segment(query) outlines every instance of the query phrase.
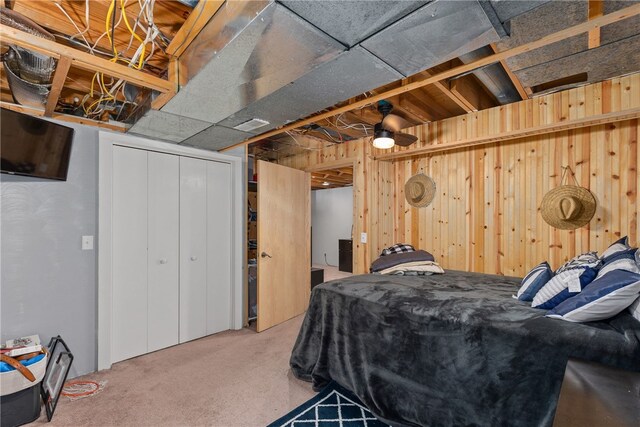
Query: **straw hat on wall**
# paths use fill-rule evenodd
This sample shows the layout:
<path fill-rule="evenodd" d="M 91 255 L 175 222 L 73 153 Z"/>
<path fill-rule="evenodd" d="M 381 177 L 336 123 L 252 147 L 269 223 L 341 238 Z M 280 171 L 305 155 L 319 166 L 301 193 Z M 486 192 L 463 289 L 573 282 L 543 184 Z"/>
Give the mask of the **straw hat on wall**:
<path fill-rule="evenodd" d="M 582 227 L 589 223 L 595 214 L 596 206 L 596 200 L 592 193 L 586 188 L 573 185 L 561 185 L 548 192 L 543 198 L 541 205 L 541 213 L 544 220 L 551 226 L 559 229 L 570 230 Z"/>
<path fill-rule="evenodd" d="M 419 208 L 428 206 L 434 200 L 436 189 L 436 185 L 432 178 L 423 174 L 417 174 L 408 179 L 405 185 L 405 196 L 408 203 L 415 207 Z"/>

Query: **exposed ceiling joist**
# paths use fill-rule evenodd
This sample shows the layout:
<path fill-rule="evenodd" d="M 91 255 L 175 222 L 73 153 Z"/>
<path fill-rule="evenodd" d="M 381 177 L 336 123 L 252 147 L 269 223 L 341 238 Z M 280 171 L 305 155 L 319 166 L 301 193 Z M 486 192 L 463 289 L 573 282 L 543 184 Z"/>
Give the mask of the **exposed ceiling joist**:
<path fill-rule="evenodd" d="M 201 0 L 175 35 L 166 50 L 167 54 L 178 57 L 182 54 L 223 4 L 225 0 Z"/>
<path fill-rule="evenodd" d="M 65 82 L 72 60 L 66 56 L 61 56 L 56 67 L 49 95 L 46 102 L 44 114 L 45 117 L 52 117 L 54 110 L 56 106 Z"/>
<path fill-rule="evenodd" d="M 123 125 L 99 121 L 67 114 L 63 114 L 54 112 L 51 117 L 58 120 L 74 123 L 97 127 L 119 132 L 126 132 L 128 128 Z M 27 106 L 0 101 L 0 107 L 3 108 L 37 117 L 43 117 L 45 112 L 44 109 L 39 109 Z"/>
<path fill-rule="evenodd" d="M 225 151 L 260 140 L 267 137 L 340 114 L 393 96 L 402 94 L 433 83 L 441 81 L 514 56 L 534 50 L 601 27 L 612 23 L 621 21 L 640 14 L 640 4 L 634 4 L 618 11 L 604 15 L 551 34 L 534 41 L 461 65 L 452 68 L 421 80 L 407 84 L 373 96 L 366 99 L 306 118 L 283 127 L 246 140 L 240 143 L 232 145 L 221 151 Z"/>
<path fill-rule="evenodd" d="M 470 112 L 474 111 L 473 108 L 470 108 L 467 102 L 466 102 L 457 94 L 452 91 L 444 82 L 440 81 L 433 82 L 433 86 L 446 96 L 466 112 Z M 424 77 L 430 77 L 434 75 L 434 74 L 427 71 L 423 71 L 420 75 Z"/>
<path fill-rule="evenodd" d="M 501 59 L 499 62 L 507 75 L 516 89 L 522 100 L 529 99 L 530 94 L 523 85 L 520 80 L 510 68 L 504 59 Z M 495 43 L 491 43 L 490 46 L 494 53 L 498 53 Z"/>
<path fill-rule="evenodd" d="M 109 76 L 118 78 L 139 86 L 148 88 L 165 93 L 177 90 L 175 84 L 148 73 L 136 70 L 128 67 L 64 45 L 59 43 L 30 34 L 5 25 L 0 24 L 0 33 L 2 45 L 12 44 L 44 54 L 59 59 L 62 55 L 72 58 L 71 66 L 90 71 L 103 73 Z"/>
<path fill-rule="evenodd" d="M 603 15 L 604 9 L 602 0 L 589 0 L 588 7 L 588 16 L 590 20 L 599 17 Z M 600 28 L 596 28 L 589 31 L 588 36 L 588 49 L 599 47 L 601 40 L 601 35 Z"/>
<path fill-rule="evenodd" d="M 450 86 L 450 91 L 463 101 L 469 110 L 467 110 L 469 113 L 496 106 L 497 102 L 489 94 L 482 85 L 475 81 L 473 76 L 469 75 L 461 78 L 451 80 L 449 84 Z"/>

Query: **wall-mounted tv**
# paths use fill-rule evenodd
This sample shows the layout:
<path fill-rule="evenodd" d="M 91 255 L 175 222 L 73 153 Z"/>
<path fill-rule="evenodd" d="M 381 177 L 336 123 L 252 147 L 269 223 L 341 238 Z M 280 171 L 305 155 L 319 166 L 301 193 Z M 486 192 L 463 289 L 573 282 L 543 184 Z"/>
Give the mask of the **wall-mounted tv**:
<path fill-rule="evenodd" d="M 59 180 L 66 180 L 70 158 L 74 129 L 34 117 L 2 108 L 0 118 L 0 144 L 1 172 L 11 174 Z"/>

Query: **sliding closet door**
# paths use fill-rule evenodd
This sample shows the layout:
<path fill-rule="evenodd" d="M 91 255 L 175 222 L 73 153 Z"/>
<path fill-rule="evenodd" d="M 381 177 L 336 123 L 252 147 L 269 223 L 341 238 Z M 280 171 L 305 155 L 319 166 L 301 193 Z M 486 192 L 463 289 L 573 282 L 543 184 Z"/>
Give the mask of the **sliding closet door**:
<path fill-rule="evenodd" d="M 207 312 L 207 252 L 207 162 L 203 160 L 185 157 L 180 157 L 180 336 L 180 342 L 184 342 L 207 335 Z"/>
<path fill-rule="evenodd" d="M 148 327 L 147 339 L 149 352 L 177 344 L 179 336 L 178 323 L 179 288 L 178 284 L 179 276 L 179 157 L 155 152 L 148 152 L 148 159 L 148 311 L 147 315 Z"/>
<path fill-rule="evenodd" d="M 231 168 L 229 164 L 210 161 L 207 164 L 207 335 L 229 329 L 231 325 L 231 255 L 232 251 L 231 242 L 231 235 L 232 223 L 231 212 L 232 194 Z"/>
<path fill-rule="evenodd" d="M 113 146 L 113 179 L 112 230 L 113 234 L 112 249 L 113 286 L 112 291 L 112 362 L 130 358 L 147 352 L 147 166 L 147 151 Z"/>

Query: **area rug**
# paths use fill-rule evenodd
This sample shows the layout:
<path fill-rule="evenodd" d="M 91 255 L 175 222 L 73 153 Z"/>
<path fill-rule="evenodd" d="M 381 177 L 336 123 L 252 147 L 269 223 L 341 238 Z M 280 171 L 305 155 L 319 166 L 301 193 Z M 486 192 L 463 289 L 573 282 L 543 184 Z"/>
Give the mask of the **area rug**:
<path fill-rule="evenodd" d="M 381 427 L 387 425 L 376 419 L 373 415 L 353 394 L 336 383 L 332 382 L 319 393 L 311 399 L 272 423 L 268 427 L 349 427 Z"/>

